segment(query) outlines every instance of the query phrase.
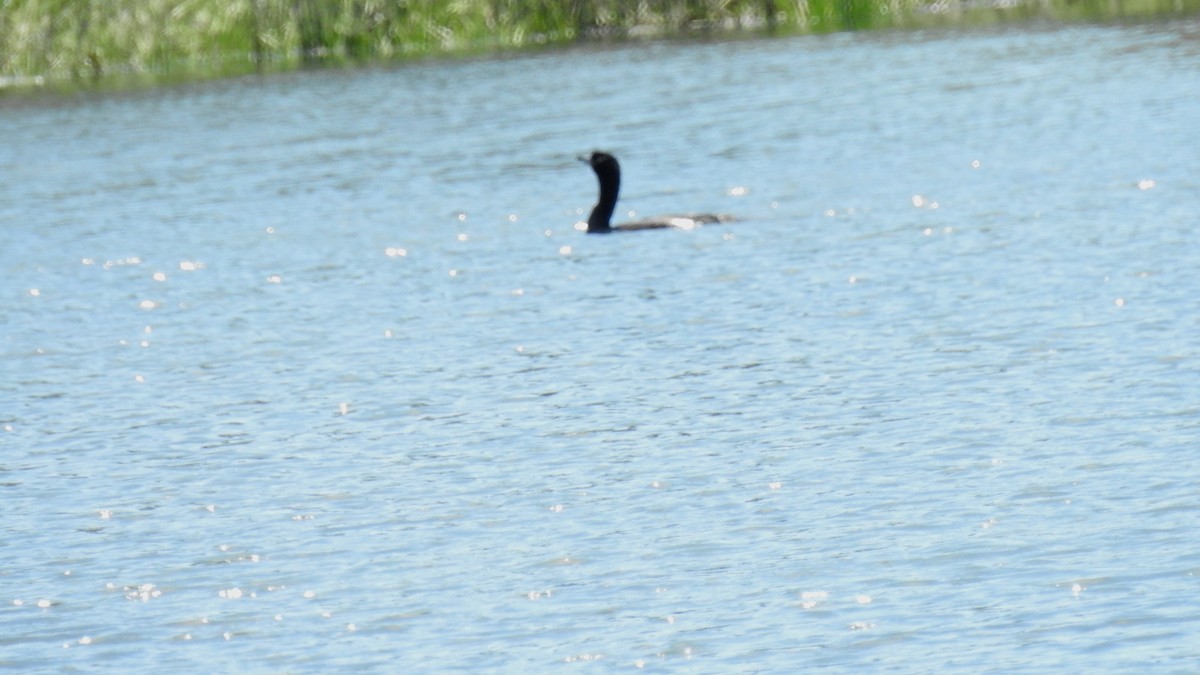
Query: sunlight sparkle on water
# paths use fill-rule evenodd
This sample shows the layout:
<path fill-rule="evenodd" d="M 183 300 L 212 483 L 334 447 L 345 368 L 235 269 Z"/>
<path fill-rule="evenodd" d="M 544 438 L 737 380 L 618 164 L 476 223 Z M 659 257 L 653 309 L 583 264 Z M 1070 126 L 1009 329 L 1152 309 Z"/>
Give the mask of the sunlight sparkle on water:
<path fill-rule="evenodd" d="M 154 583 L 145 583 L 135 587 L 126 586 L 123 590 L 126 599 L 133 601 L 147 602 L 151 599 L 157 598 L 162 595 L 162 591 L 156 587 Z"/>
<path fill-rule="evenodd" d="M 805 609 L 811 609 L 816 607 L 822 602 L 827 601 L 829 594 L 827 591 L 806 591 L 801 593 L 801 606 Z"/>
<path fill-rule="evenodd" d="M 106 270 L 123 266 L 137 265 L 141 263 L 141 258 L 132 255 L 131 257 L 113 260 L 106 260 L 102 267 Z"/>

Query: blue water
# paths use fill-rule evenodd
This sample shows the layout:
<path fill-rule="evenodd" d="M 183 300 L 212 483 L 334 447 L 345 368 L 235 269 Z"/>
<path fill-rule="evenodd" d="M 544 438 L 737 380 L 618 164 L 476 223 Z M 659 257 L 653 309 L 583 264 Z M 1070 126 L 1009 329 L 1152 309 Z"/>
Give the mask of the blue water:
<path fill-rule="evenodd" d="M 701 672 L 1193 672 L 1200 657 L 1200 349 L 1200 145 L 1200 52 L 1195 24 L 920 32 L 584 48 L 511 57 L 305 73 L 32 102 L 0 98 L 0 505 L 0 666 L 26 671 L 227 672 L 655 670 Z M 688 210 L 733 212 L 739 221 L 692 230 L 589 236 L 574 229 L 595 200 L 595 178 L 574 156 L 599 147 L 616 153 L 625 167 L 620 217 Z"/>

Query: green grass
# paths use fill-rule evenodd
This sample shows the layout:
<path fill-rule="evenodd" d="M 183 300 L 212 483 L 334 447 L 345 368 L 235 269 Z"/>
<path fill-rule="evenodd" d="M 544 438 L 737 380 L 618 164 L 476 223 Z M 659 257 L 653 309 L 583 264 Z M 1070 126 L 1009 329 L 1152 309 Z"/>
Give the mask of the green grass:
<path fill-rule="evenodd" d="M 743 31 L 817 33 L 912 25 L 971 24 L 1034 18 L 1101 21 L 1198 13 L 1199 0 L 847 0 L 0 0 L 0 89 L 23 84 L 81 83 L 136 78 L 192 78 L 286 69 L 309 63 L 375 61 L 436 54 L 474 53 L 567 43 L 583 40 Z"/>

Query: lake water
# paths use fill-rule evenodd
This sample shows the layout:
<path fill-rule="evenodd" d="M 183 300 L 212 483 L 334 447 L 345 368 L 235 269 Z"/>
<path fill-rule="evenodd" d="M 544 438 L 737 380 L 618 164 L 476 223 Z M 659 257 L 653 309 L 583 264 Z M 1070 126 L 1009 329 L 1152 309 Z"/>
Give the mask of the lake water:
<path fill-rule="evenodd" d="M 602 671 L 777 672 L 1194 672 L 1200 662 L 1200 245 L 1200 42 L 1196 21 L 1123 27 L 1036 27 L 594 47 L 501 58 L 255 77 L 142 92 L 0 103 L 0 297 L 0 668 L 67 672 Z M 589 236 L 574 229 L 595 200 L 595 177 L 574 156 L 600 147 L 623 160 L 622 216 L 693 210 L 732 212 L 739 221 L 695 230 Z"/>

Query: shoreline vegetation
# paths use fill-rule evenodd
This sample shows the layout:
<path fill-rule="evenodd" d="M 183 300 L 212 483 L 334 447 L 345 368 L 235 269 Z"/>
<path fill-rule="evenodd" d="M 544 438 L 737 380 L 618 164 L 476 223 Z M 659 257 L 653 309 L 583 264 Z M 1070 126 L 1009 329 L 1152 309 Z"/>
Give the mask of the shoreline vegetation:
<path fill-rule="evenodd" d="M 487 54 L 585 42 L 741 34 L 812 34 L 877 28 L 971 26 L 1033 20 L 1111 22 L 1200 15 L 1199 0 L 105 0 L 0 0 L 0 94 L 7 90 L 73 90 L 85 87 L 172 81 L 283 71 L 307 66 L 379 62 L 444 55 Z"/>

